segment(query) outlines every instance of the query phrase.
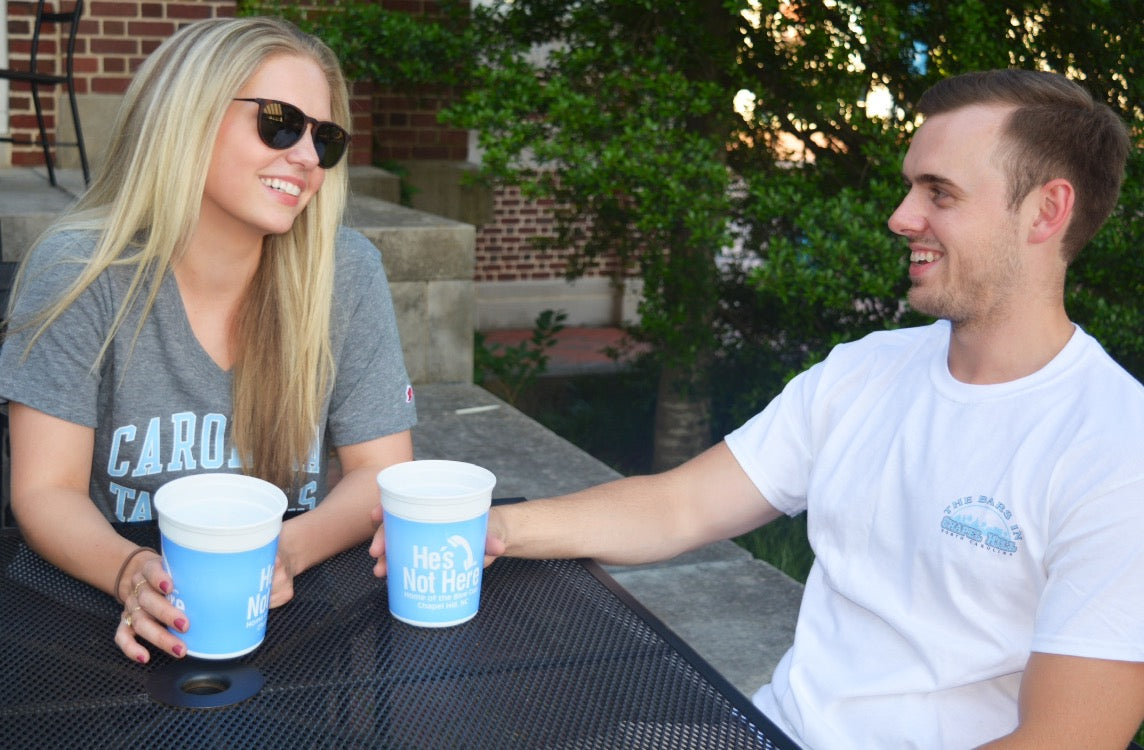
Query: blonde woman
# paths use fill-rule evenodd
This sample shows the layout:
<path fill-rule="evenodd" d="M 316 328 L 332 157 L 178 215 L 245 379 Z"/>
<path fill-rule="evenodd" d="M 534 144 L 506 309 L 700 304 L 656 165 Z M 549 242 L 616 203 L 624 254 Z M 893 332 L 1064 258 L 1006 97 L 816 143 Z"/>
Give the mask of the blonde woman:
<path fill-rule="evenodd" d="M 149 56 L 127 92 L 103 171 L 77 205 L 49 231 L 23 264 L 13 293 L 8 336 L 0 356 L 0 396 L 10 402 L 13 511 L 28 543 L 62 570 L 116 597 L 125 606 L 114 640 L 127 656 L 144 664 L 151 657 L 145 641 L 179 658 L 186 645 L 166 628 L 185 632 L 190 623 L 165 597 L 172 585 L 156 552 L 138 547 L 116 532 L 113 522 L 149 521 L 155 489 L 177 476 L 208 471 L 242 472 L 269 480 L 287 491 L 291 511 L 282 531 L 270 604 L 277 607 L 292 598 L 294 575 L 371 535 L 377 470 L 412 457 L 410 431 L 416 416 L 379 252 L 361 235 L 340 226 L 347 192 L 348 94 L 337 61 L 325 45 L 277 19 L 217 19 L 186 26 Z M 335 448 L 344 476 L 327 494 L 325 479 L 329 445 Z"/>

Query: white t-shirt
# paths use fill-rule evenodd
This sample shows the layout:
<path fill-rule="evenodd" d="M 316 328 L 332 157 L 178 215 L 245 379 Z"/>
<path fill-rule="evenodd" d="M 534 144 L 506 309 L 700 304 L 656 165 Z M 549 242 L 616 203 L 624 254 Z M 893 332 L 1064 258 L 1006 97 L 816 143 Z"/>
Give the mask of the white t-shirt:
<path fill-rule="evenodd" d="M 972 386 L 953 379 L 947 365 L 949 326 L 942 321 L 929 327 L 877 333 L 835 349 L 826 360 L 796 377 L 768 407 L 725 439 L 740 464 L 770 503 L 788 515 L 807 510 L 809 539 L 816 556 L 806 587 L 793 645 L 753 700 L 766 714 L 811 748 L 967 748 L 1008 733 L 1016 727 L 1018 686 L 1030 651 L 1144 662 L 1144 387 L 1114 362 L 1093 338 L 1078 328 L 1066 347 L 1044 369 L 1014 382 Z"/>

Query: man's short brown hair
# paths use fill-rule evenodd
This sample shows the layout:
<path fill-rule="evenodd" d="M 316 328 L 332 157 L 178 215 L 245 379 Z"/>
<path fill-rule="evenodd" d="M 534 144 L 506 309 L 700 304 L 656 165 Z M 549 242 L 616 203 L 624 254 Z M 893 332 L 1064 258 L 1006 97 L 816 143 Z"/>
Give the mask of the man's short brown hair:
<path fill-rule="evenodd" d="M 967 73 L 946 79 L 930 88 L 919 100 L 917 110 L 927 117 L 975 105 L 1006 105 L 1014 107 L 1002 132 L 1006 142 L 999 155 L 1009 179 L 1009 208 L 1015 208 L 1031 191 L 1054 179 L 1063 178 L 1071 183 L 1076 193 L 1073 215 L 1062 244 L 1066 261 L 1070 263 L 1101 227 L 1116 206 L 1131 142 L 1124 122 L 1106 105 L 1097 101 L 1080 85 L 1056 73 L 1010 69 Z"/>

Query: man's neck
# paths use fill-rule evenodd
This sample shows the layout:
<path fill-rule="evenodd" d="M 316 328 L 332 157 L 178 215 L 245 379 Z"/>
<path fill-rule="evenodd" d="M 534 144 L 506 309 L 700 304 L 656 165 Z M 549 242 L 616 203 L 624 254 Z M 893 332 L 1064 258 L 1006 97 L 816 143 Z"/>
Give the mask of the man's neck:
<path fill-rule="evenodd" d="M 982 324 L 952 324 L 948 365 L 953 378 L 965 383 L 985 385 L 1009 382 L 1033 374 L 1045 366 L 1065 347 L 1075 331 L 1075 327 L 1062 306 L 1040 314 L 1030 314 L 1007 318 L 1002 323 Z"/>

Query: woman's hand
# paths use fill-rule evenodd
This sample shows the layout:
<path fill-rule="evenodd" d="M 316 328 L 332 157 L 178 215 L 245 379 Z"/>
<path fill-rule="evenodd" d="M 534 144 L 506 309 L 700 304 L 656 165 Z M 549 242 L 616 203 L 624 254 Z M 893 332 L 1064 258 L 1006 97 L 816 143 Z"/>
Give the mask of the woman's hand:
<path fill-rule="evenodd" d="M 273 608 L 283 605 L 290 601 L 294 595 L 294 589 L 293 582 L 295 575 L 282 555 L 276 555 L 269 606 Z"/>
<path fill-rule="evenodd" d="M 141 642 L 149 642 L 174 657 L 181 658 L 186 655 L 186 644 L 167 628 L 172 628 L 180 633 L 187 633 L 190 624 L 185 612 L 170 602 L 166 596 L 173 590 L 173 582 L 163 565 L 161 556 L 148 550 L 137 555 L 138 560 L 132 560 L 135 571 L 123 586 L 131 585 L 124 599 L 124 609 L 121 614 L 115 636 L 115 642 L 126 656 L 144 665 L 150 660 L 150 652 Z M 294 574 L 288 568 L 282 556 L 276 556 L 270 601 L 271 608 L 287 603 L 294 595 Z"/>
<path fill-rule="evenodd" d="M 173 582 L 165 570 L 160 556 L 156 553 L 148 551 L 137 555 L 138 563 L 134 572 L 128 580 L 131 586 L 130 592 L 124 599 L 124 610 L 121 614 L 115 636 L 115 642 L 126 656 L 144 665 L 150 660 L 151 653 L 140 641 L 149 642 L 177 659 L 186 655 L 186 644 L 168 630 L 168 626 L 184 634 L 189 629 L 189 623 L 184 612 L 172 604 L 167 598 L 167 594 L 173 590 Z"/>
<path fill-rule="evenodd" d="M 370 518 L 375 528 L 375 532 L 369 550 L 370 555 L 378 560 L 373 569 L 374 575 L 379 578 L 385 577 L 387 573 L 387 568 L 384 548 L 385 550 L 384 528 L 382 524 L 383 512 L 380 505 L 375 505 L 370 512 Z"/>

